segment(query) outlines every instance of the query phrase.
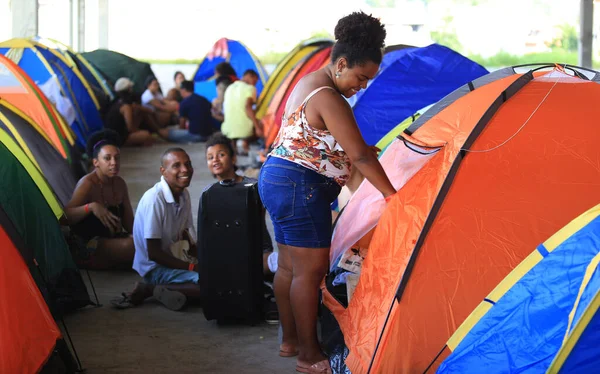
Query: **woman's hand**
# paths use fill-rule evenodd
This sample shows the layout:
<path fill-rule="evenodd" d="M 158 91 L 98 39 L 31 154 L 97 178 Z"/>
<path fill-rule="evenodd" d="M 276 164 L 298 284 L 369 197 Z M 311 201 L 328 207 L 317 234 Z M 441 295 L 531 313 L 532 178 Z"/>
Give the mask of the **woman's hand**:
<path fill-rule="evenodd" d="M 375 146 L 369 146 L 369 149 L 374 152 L 375 155 L 378 159 L 380 151 L 382 150 Z"/>
<path fill-rule="evenodd" d="M 113 214 L 102 205 L 96 202 L 94 202 L 89 204 L 89 208 L 96 217 L 100 220 L 103 225 L 109 229 L 111 233 L 119 232 L 121 227 L 121 223 L 118 217 Z"/>

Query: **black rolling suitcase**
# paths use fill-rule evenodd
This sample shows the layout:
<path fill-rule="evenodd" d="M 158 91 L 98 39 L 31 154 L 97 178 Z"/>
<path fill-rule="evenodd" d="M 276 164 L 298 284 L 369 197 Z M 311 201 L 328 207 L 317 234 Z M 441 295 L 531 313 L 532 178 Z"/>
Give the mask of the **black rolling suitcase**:
<path fill-rule="evenodd" d="M 204 192 L 199 203 L 198 226 L 198 242 L 199 280 L 203 295 L 203 311 L 207 320 L 215 320 L 219 323 L 245 323 L 253 325 L 262 321 L 263 290 L 262 243 L 262 204 L 259 197 L 256 183 L 247 184 L 243 183 L 231 184 L 222 182 L 215 184 Z"/>

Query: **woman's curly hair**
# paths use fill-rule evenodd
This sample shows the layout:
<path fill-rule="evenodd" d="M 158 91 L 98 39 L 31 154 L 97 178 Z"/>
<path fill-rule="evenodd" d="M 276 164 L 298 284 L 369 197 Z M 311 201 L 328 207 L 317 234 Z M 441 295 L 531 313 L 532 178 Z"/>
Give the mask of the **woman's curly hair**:
<path fill-rule="evenodd" d="M 382 51 L 385 45 L 386 31 L 384 25 L 376 18 L 363 12 L 354 12 L 340 19 L 336 25 L 334 34 L 336 41 L 331 54 L 332 61 L 334 62 L 341 57 L 345 57 L 348 63 L 348 67 L 364 64 L 369 61 L 380 64 L 382 60 Z"/>
<path fill-rule="evenodd" d="M 121 140 L 117 132 L 109 129 L 105 129 L 91 134 L 87 141 L 86 145 L 86 149 L 88 156 L 92 159 L 97 158 L 101 148 L 107 145 L 112 145 L 118 148 L 121 146 Z"/>

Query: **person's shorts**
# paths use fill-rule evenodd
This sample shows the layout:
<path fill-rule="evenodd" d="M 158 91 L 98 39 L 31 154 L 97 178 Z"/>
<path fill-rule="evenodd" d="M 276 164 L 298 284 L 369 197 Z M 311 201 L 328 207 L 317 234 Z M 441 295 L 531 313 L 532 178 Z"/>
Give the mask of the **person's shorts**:
<path fill-rule="evenodd" d="M 331 204 L 337 197 L 341 188 L 334 180 L 293 162 L 274 157 L 269 157 L 261 168 L 258 187 L 261 199 L 273 222 L 276 242 L 285 245 L 308 248 L 324 248 L 330 246 L 332 233 L 332 221 Z"/>
<path fill-rule="evenodd" d="M 69 246 L 72 252 L 74 260 L 77 266 L 81 268 L 91 268 L 95 266 L 96 262 L 96 252 L 98 245 L 98 240 L 101 238 L 97 236 L 87 241 L 80 236 L 75 234 L 71 234 Z"/>
<path fill-rule="evenodd" d="M 153 269 L 144 275 L 143 280 L 148 284 L 158 285 L 175 284 L 185 284 L 187 283 L 198 284 L 199 278 L 199 274 L 194 271 L 179 269 L 173 269 L 158 265 L 158 266 Z"/>

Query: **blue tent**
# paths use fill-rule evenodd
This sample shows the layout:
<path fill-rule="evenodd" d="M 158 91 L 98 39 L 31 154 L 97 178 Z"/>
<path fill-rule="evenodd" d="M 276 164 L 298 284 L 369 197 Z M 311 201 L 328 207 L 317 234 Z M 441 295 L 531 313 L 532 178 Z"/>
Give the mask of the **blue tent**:
<path fill-rule="evenodd" d="M 67 60 L 59 53 L 37 42 L 24 39 L 13 39 L 0 44 L 0 52 L 8 57 L 21 67 L 32 79 L 38 85 L 42 85 L 48 81 L 54 76 L 58 79 L 62 95 L 69 99 L 75 111 L 75 122 L 70 124 L 77 137 L 77 142 L 84 147 L 86 140 L 90 134 L 103 128 L 103 122 L 99 112 L 100 106 L 98 101 L 94 94 L 92 89 L 79 70 L 71 67 Z"/>
<path fill-rule="evenodd" d="M 600 318 L 598 311 L 600 301 L 600 204 L 574 220 L 541 245 L 492 291 L 467 319 L 448 342 L 452 352 L 438 369 L 437 373 L 565 373 L 569 372 L 588 373 L 598 372 L 600 365 Z"/>
<path fill-rule="evenodd" d="M 257 97 L 261 95 L 262 90 L 268 79 L 268 74 L 258 59 L 245 45 L 238 41 L 223 38 L 217 41 L 207 56 L 201 62 L 194 76 L 195 88 L 195 92 L 211 101 L 216 97 L 216 87 L 214 77 L 214 69 L 220 63 L 226 61 L 230 63 L 236 72 L 238 77 L 241 77 L 244 72 L 249 69 L 255 70 L 259 76 L 259 80 L 256 86 L 257 90 Z"/>
<path fill-rule="evenodd" d="M 353 108 L 358 125 L 367 144 L 374 145 L 384 136 L 397 125 L 420 109 L 438 101 L 461 86 L 489 72 L 485 68 L 448 48 L 435 44 L 421 48 L 412 47 L 390 48 L 384 57 L 377 76 L 371 81 L 367 88 L 354 95 L 349 101 Z"/>

